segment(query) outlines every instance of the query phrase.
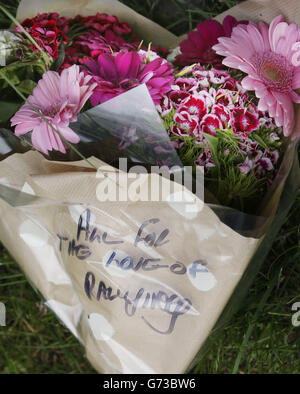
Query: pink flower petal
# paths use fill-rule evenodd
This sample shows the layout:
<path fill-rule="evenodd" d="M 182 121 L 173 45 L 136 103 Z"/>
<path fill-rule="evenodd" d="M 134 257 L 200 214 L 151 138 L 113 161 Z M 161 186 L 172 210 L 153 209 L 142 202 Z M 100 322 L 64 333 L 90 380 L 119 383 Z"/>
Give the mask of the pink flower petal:
<path fill-rule="evenodd" d="M 75 144 L 79 143 L 80 139 L 78 135 L 69 127 L 61 127 L 60 125 L 59 130 L 59 131 L 64 138 L 70 142 L 74 144 Z"/>
<path fill-rule="evenodd" d="M 33 128 L 34 128 L 40 124 L 39 120 L 35 120 L 37 121 L 28 121 L 18 124 L 15 129 L 15 134 L 18 136 L 25 134 L 33 130 Z"/>

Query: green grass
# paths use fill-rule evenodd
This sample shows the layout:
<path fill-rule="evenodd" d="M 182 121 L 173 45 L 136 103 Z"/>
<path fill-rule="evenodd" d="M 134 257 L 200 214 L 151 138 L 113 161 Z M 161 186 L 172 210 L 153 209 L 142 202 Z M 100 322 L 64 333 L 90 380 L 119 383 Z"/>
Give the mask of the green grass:
<path fill-rule="evenodd" d="M 193 371 L 197 373 L 300 373 L 300 328 L 293 327 L 291 323 L 292 313 L 291 309 L 293 302 L 300 302 L 300 288 L 299 284 L 300 272 L 300 193 L 296 202 L 262 268 L 240 310 L 222 332 L 211 340 L 206 356 Z M 28 283 L 15 262 L 10 258 L 5 250 L 0 248 L 0 301 L 7 304 L 7 327 L 0 327 L 0 372 L 8 373 L 95 373 L 84 356 L 84 350 L 72 335 L 61 325 L 53 314 L 45 309 L 41 300 Z M 201 19 L 212 16 L 233 5 L 234 1 L 198 1 L 164 0 L 156 1 L 123 0 L 124 2 L 138 11 L 164 25 L 171 27 L 174 32 L 183 33 Z M 164 19 L 162 11 L 171 1 L 174 6 L 174 16 Z M 6 2 L 13 9 L 15 1 L 11 0 Z M 1 27 L 5 26 L 0 17 Z"/>

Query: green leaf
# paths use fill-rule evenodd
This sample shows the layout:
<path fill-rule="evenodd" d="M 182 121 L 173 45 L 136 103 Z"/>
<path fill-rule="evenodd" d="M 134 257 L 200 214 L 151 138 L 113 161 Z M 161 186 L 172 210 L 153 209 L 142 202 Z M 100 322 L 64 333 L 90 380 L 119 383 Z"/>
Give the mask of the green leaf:
<path fill-rule="evenodd" d="M 0 101 L 0 123 L 4 123 L 8 121 L 17 111 L 19 108 L 21 104 L 16 102 L 14 102 Z"/>
<path fill-rule="evenodd" d="M 9 72 L 14 71 L 19 68 L 24 68 L 30 66 L 35 66 L 41 68 L 43 71 L 43 73 L 47 71 L 42 63 L 39 59 L 37 59 L 33 61 L 19 61 L 11 63 L 7 66 L 2 68 L 1 71 L 4 72 Z"/>
<path fill-rule="evenodd" d="M 202 133 L 205 137 L 209 143 L 212 154 L 216 167 L 219 167 L 218 151 L 218 147 L 219 139 L 216 137 L 206 133 Z"/>
<path fill-rule="evenodd" d="M 34 88 L 36 87 L 37 83 L 31 80 L 25 80 L 18 84 L 18 89 L 22 92 L 26 94 L 31 95 L 33 91 Z"/>
<path fill-rule="evenodd" d="M 261 137 L 256 133 L 254 137 L 254 138 L 264 149 L 268 150 L 270 149 Z"/>
<path fill-rule="evenodd" d="M 183 77 L 185 75 L 191 72 L 197 63 L 195 63 L 190 66 L 184 69 L 175 75 L 175 78 Z"/>
<path fill-rule="evenodd" d="M 61 43 L 59 49 L 58 54 L 58 58 L 54 60 L 50 69 L 50 70 L 55 71 L 57 71 L 61 66 L 62 65 L 65 58 L 65 48 L 64 44 Z"/>

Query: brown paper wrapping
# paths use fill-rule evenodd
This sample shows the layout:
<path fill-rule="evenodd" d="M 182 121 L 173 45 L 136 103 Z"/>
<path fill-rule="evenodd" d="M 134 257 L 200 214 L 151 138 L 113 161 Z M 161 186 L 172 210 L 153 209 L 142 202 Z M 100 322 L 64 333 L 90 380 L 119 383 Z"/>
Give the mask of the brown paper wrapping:
<path fill-rule="evenodd" d="M 247 0 L 233 7 L 218 15 L 215 19 L 222 23 L 225 17 L 228 15 L 234 16 L 238 20 L 250 20 L 255 22 L 262 21 L 269 23 L 278 15 L 284 15 L 287 21 L 290 23 L 294 22 L 295 23 L 300 24 L 300 4 L 298 0 L 290 0 L 286 1 L 278 0 Z M 182 39 L 186 38 L 187 34 L 178 37 L 177 44 L 178 46 Z"/>
<path fill-rule="evenodd" d="M 198 214 L 185 214 L 183 209 L 177 210 L 168 202 L 152 202 L 100 203 L 96 196 L 99 179 L 79 163 L 66 164 L 48 162 L 38 153 L 30 152 L 24 155 L 15 155 L 2 162 L 0 168 L 0 178 L 5 177 L 5 183 L 46 200 L 32 202 L 16 211 L 1 201 L 1 238 L 32 282 L 42 293 L 53 310 L 61 308 L 74 307 L 76 315 L 71 318 L 78 337 L 84 342 L 93 343 L 90 357 L 98 362 L 94 365 L 99 371 L 108 372 L 116 371 L 124 373 L 182 373 L 188 366 L 221 312 L 242 275 L 259 241 L 241 236 L 223 224 L 206 205 L 200 207 Z M 181 262 L 188 266 L 196 260 L 205 260 L 207 264 L 202 273 L 197 273 L 197 282 L 193 282 L 188 274 L 182 275 L 171 273 L 169 269 L 146 271 L 107 270 L 104 266 L 103 256 L 107 256 L 114 247 L 97 243 L 90 244 L 92 256 L 83 262 L 68 254 L 66 246 L 62 248 L 63 264 L 57 250 L 57 233 L 70 239 L 76 235 L 78 223 L 76 219 L 88 206 L 91 211 L 94 226 L 103 232 L 103 226 L 111 230 L 109 234 L 117 233 L 117 238 L 126 241 L 117 249 L 134 258 L 136 264 L 140 256 L 161 258 L 161 264 L 168 266 Z M 161 291 L 169 294 L 177 294 L 192 301 L 192 306 L 189 312 L 177 319 L 174 331 L 169 335 L 163 335 L 154 331 L 144 322 L 144 317 L 159 330 L 166 331 L 170 321 L 169 314 L 159 308 L 138 310 L 132 318 L 124 313 L 124 301 L 89 300 L 84 290 L 84 277 L 89 270 L 95 274 L 97 284 L 102 280 L 114 290 L 119 287 L 123 292 L 130 291 L 130 297 L 134 298 L 138 289 L 143 288 L 151 293 Z M 159 218 L 160 222 L 155 228 L 158 234 L 166 228 L 170 229 L 169 242 L 159 248 L 134 247 L 133 242 L 141 224 L 151 218 Z M 103 336 L 114 334 L 110 337 L 93 342 L 86 317 L 91 315 L 104 322 Z M 158 175 L 145 175 L 144 182 L 158 182 Z M 16 174 L 21 166 L 25 169 L 16 181 Z M 72 281 L 73 288 L 64 270 L 64 265 Z M 101 162 L 94 159 L 94 164 L 101 166 Z M 76 295 L 82 303 L 81 311 Z M 110 175 L 118 170 L 111 169 Z M 113 178 L 109 177 L 110 182 L 114 184 Z M 100 357 L 103 352 L 105 360 Z M 96 331 L 92 324 L 92 332 Z"/>
<path fill-rule="evenodd" d="M 39 13 L 48 12 L 57 12 L 66 17 L 73 17 L 79 14 L 84 16 L 95 15 L 97 12 L 102 13 L 107 13 L 111 15 L 116 15 L 121 21 L 125 21 L 130 24 L 136 34 L 137 34 L 142 38 L 149 39 L 156 45 L 160 45 L 168 47 L 176 45 L 177 37 L 173 34 L 152 21 L 144 17 L 120 2 L 116 0 L 74 0 L 70 1 L 56 0 L 22 0 L 19 6 L 17 14 L 17 19 L 22 20 L 33 17 Z"/>
<path fill-rule="evenodd" d="M 209 207 L 198 202 L 198 213 L 186 214 L 182 206 L 175 206 L 168 202 L 154 203 L 131 202 L 123 203 L 101 203 L 97 197 L 99 181 L 95 173 L 84 163 L 62 163 L 46 161 L 37 151 L 23 154 L 16 154 L 0 163 L 0 184 L 22 192 L 15 201 L 8 197 L 6 202 L 0 199 L 0 228 L 1 240 L 19 264 L 33 285 L 44 297 L 48 305 L 85 346 L 88 358 L 97 371 L 107 373 L 184 373 L 216 322 L 261 240 L 243 237 L 222 223 Z M 162 45 L 173 46 L 179 41 L 175 36 L 116 1 L 84 0 L 58 1 L 22 0 L 18 12 L 18 19 L 35 16 L 38 12 L 55 11 L 69 17 L 80 13 L 84 15 L 106 12 L 132 24 L 140 36 Z M 93 226 L 102 233 L 106 230 L 109 235 L 125 241 L 120 245 L 113 247 L 102 242 L 90 243 L 81 236 L 80 241 L 89 248 L 91 255 L 83 261 L 68 252 L 68 242 L 63 243 L 60 252 L 58 235 L 71 239 L 76 238 L 79 217 L 86 214 L 88 208 L 91 214 Z M 280 1 L 247 1 L 229 11 L 237 17 L 269 20 L 282 11 L 295 20 L 297 8 L 296 1 L 284 2 L 284 10 L 280 11 Z M 135 263 L 139 257 L 160 259 L 165 268 L 153 270 L 126 270 L 105 267 L 106 258 L 116 247 L 122 255 L 133 256 Z M 163 335 L 156 330 L 166 331 L 170 324 L 174 304 L 167 310 L 164 300 L 154 303 L 152 309 L 146 301 L 147 291 L 151 295 L 160 291 L 181 299 L 188 298 L 192 304 L 187 312 L 177 317 L 172 332 Z M 169 228 L 168 243 L 157 247 L 146 247 L 142 242 L 135 248 L 134 241 L 141 224 L 154 217 L 160 221 L 150 231 L 160 232 Z M 110 287 L 114 295 L 119 287 L 122 296 L 128 291 L 128 298 L 133 301 L 139 288 L 145 290 L 134 316 L 126 315 L 124 297 L 118 297 L 110 301 L 102 296 L 99 301 L 95 299 L 100 280 Z M 90 300 L 84 287 L 87 272 L 93 272 L 96 284 Z M 206 263 L 193 278 L 188 268 L 196 259 Z M 170 271 L 170 267 L 182 262 L 187 268 L 187 273 L 180 275 Z M 114 174 L 118 171 L 106 166 L 105 173 L 109 185 L 115 186 Z M 145 187 L 160 180 L 154 175 L 145 175 L 143 181 Z M 100 169 L 104 164 L 99 160 L 92 158 L 94 164 Z M 287 176 L 288 166 L 281 179 Z M 132 314 L 130 302 L 127 306 Z M 149 307 L 142 308 L 143 303 Z"/>

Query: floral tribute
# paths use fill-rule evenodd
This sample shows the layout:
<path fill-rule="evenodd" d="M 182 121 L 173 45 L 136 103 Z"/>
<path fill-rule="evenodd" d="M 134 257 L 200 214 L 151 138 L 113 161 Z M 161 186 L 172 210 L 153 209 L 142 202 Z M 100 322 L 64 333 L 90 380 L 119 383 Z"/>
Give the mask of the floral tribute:
<path fill-rule="evenodd" d="M 177 78 L 170 91 L 161 101 L 157 107 L 161 115 L 170 137 L 177 149 L 184 165 L 194 165 L 204 167 L 207 178 L 212 180 L 212 186 L 215 179 L 223 178 L 224 191 L 218 196 L 223 200 L 229 198 L 234 200 L 241 193 L 239 188 L 236 193 L 230 192 L 226 180 L 239 182 L 244 186 L 244 191 L 248 190 L 250 197 L 253 193 L 257 194 L 264 189 L 264 182 L 272 183 L 278 167 L 282 142 L 282 128 L 278 128 L 274 120 L 267 111 L 260 111 L 253 98 L 243 87 L 239 79 L 233 77 L 234 73 L 213 68 L 207 69 L 197 63 L 191 68 L 186 69 L 186 74 Z M 251 183 L 248 184 L 247 174 L 251 179 Z"/>
<path fill-rule="evenodd" d="M 102 104 L 142 84 L 146 85 L 172 143 L 184 165 L 203 167 L 206 175 L 206 185 L 215 202 L 250 212 L 249 206 L 256 207 L 276 178 L 288 140 L 299 137 L 300 131 L 296 126 L 294 104 L 300 103 L 300 64 L 299 60 L 300 30 L 296 25 L 286 23 L 282 16 L 275 18 L 270 25 L 237 20 L 227 15 L 222 24 L 212 19 L 201 23 L 187 37 L 169 58 L 169 49 L 153 46 L 135 35 L 130 25 L 114 16 L 99 13 L 91 16 L 78 16 L 70 19 L 62 17 L 55 12 L 27 19 L 11 33 L 10 53 L 9 62 L 14 56 L 19 65 L 13 75 L 11 65 L 6 75 L 13 78 L 17 86 L 29 99 L 10 120 L 16 135 L 30 134 L 33 147 L 46 154 L 54 150 L 65 153 L 69 144 L 79 143 L 79 138 L 70 126 L 80 112 Z M 139 140 L 130 126 L 127 137 L 122 135 L 127 147 L 131 140 Z M 46 65 L 40 49 L 46 53 L 50 60 Z"/>

